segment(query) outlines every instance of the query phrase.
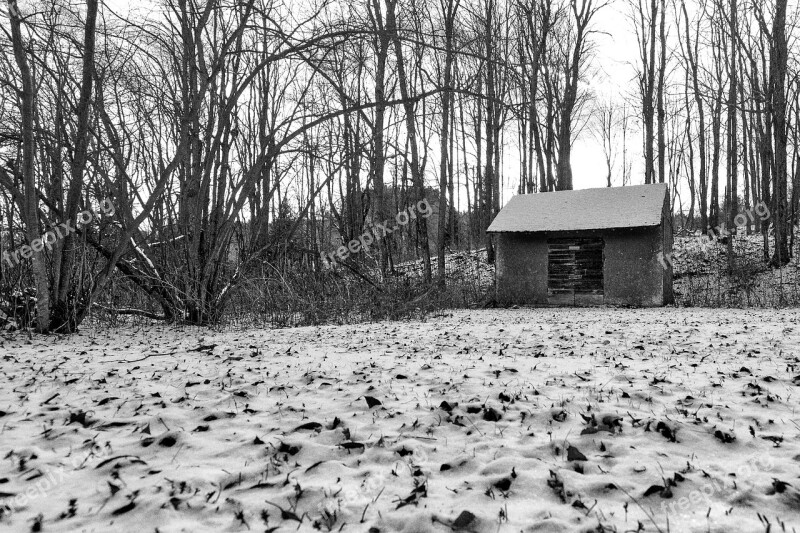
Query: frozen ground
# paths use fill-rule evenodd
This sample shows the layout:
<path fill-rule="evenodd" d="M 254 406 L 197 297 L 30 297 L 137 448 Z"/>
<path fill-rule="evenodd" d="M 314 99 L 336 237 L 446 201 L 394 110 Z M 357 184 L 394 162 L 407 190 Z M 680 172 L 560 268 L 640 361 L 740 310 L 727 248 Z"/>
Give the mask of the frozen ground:
<path fill-rule="evenodd" d="M 793 310 L 519 310 L 460 312 L 423 321 L 338 327 L 214 332 L 162 327 L 85 332 L 69 338 L 5 337 L 0 350 L 0 531 L 313 531 L 584 531 L 761 532 L 800 531 L 800 312 Z"/>
<path fill-rule="evenodd" d="M 779 307 L 800 305 L 800 264 L 797 253 L 787 265 L 779 269 L 770 268 L 763 258 L 763 237 L 759 235 L 740 235 L 734 241 L 734 272 L 731 276 L 728 271 L 727 244 L 701 236 L 688 236 L 676 237 L 672 256 L 675 278 L 674 285 L 676 302 L 685 306 L 731 307 Z M 774 250 L 772 240 L 769 249 Z"/>

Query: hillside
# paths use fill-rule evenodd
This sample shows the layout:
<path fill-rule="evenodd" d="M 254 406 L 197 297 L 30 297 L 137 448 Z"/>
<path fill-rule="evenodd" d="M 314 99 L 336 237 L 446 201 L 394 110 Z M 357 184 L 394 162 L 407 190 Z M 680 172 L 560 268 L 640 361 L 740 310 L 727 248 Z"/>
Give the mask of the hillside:
<path fill-rule="evenodd" d="M 676 236 L 673 251 L 674 283 L 677 304 L 687 306 L 736 307 L 797 305 L 800 301 L 800 287 L 799 281 L 800 264 L 796 255 L 789 264 L 779 269 L 770 268 L 763 259 L 763 239 L 761 235 L 737 236 L 734 240 L 735 269 L 731 275 L 728 271 L 727 245 L 719 241 L 713 241 L 704 236 Z"/>

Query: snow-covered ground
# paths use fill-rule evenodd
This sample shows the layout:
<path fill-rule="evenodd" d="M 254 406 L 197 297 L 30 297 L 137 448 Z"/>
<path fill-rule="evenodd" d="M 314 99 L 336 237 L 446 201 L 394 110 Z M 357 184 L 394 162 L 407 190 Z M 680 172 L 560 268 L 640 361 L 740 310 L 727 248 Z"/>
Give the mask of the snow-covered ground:
<path fill-rule="evenodd" d="M 727 244 L 698 235 L 676 237 L 672 257 L 675 278 L 674 283 L 676 303 L 686 306 L 737 307 L 768 307 L 800 305 L 800 263 L 796 254 L 787 265 L 779 269 L 771 268 L 763 259 L 763 237 L 758 234 L 737 236 L 734 240 L 734 272 L 731 276 L 728 271 Z M 769 249 L 774 250 L 772 240 Z"/>
<path fill-rule="evenodd" d="M 67 338 L 7 336 L 0 345 L 0 531 L 332 531 L 524 531 L 549 532 L 574 531 L 753 532 L 800 531 L 800 312 L 793 310 L 713 310 L 668 308 L 649 310 L 586 309 L 461 311 L 423 321 L 277 330 L 214 331 L 160 327 L 84 332 Z"/>

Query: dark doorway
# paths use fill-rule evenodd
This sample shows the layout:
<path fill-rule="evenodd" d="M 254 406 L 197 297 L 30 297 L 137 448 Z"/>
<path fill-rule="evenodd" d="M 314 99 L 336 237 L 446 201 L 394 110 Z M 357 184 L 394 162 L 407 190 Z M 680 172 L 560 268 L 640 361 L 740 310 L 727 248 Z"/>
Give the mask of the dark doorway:
<path fill-rule="evenodd" d="M 604 244 L 602 238 L 563 238 L 548 240 L 548 304 L 555 305 L 602 305 L 604 300 L 603 271 L 603 248 Z"/>

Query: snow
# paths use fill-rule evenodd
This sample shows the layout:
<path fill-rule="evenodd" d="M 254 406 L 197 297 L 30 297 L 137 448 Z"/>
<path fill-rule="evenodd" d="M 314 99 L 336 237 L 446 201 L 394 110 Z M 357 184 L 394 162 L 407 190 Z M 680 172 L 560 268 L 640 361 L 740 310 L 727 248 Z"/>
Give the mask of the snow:
<path fill-rule="evenodd" d="M 797 310 L 720 310 L 667 308 L 643 310 L 593 309 L 457 311 L 420 321 L 273 330 L 213 330 L 159 326 L 85 331 L 70 337 L 5 336 L 0 345 L 0 531 L 264 531 L 653 531 L 752 532 L 800 530 L 800 415 L 797 410 L 800 375 Z"/>
<path fill-rule="evenodd" d="M 727 244 L 701 235 L 676 237 L 672 259 L 674 270 L 674 287 L 677 303 L 684 306 L 737 307 L 753 306 L 768 307 L 792 305 L 797 306 L 800 301 L 800 267 L 796 256 L 786 265 L 779 269 L 769 267 L 763 257 L 763 237 L 757 234 L 737 236 L 734 240 L 735 269 L 733 275 L 728 274 Z M 774 250 L 774 242 L 770 240 L 770 250 Z"/>

